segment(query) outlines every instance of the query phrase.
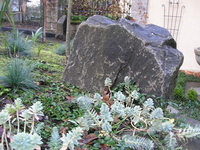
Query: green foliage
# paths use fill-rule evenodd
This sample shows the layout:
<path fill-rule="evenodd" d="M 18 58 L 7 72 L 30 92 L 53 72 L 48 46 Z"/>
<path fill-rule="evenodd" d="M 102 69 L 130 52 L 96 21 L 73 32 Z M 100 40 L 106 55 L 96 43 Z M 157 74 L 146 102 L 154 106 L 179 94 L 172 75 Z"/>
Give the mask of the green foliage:
<path fill-rule="evenodd" d="M 118 20 L 119 18 L 119 16 L 107 15 L 109 14 L 105 15 L 104 16 L 112 20 Z"/>
<path fill-rule="evenodd" d="M 61 144 L 61 142 L 59 134 L 58 129 L 57 127 L 53 127 L 52 130 L 50 142 L 48 144 L 49 148 L 50 146 L 49 150 L 60 150 L 62 142 Z"/>
<path fill-rule="evenodd" d="M 181 139 L 183 137 L 190 138 L 200 135 L 200 126 L 199 125 L 194 127 L 189 126 L 183 129 L 180 129 L 178 135 Z"/>
<path fill-rule="evenodd" d="M 56 54 L 64 56 L 66 53 L 66 44 L 61 44 L 58 48 L 57 47 L 55 52 Z M 72 49 L 73 43 L 74 40 L 71 40 L 70 43 L 70 51 Z"/>
<path fill-rule="evenodd" d="M 187 99 L 195 101 L 198 100 L 198 93 L 193 89 L 189 89 L 186 94 Z"/>
<path fill-rule="evenodd" d="M 43 107 L 41 103 L 39 101 L 33 104 L 33 105 L 26 109 L 24 105 L 22 104 L 22 100 L 18 98 L 18 99 L 15 100 L 14 104 L 7 104 L 4 108 L 0 113 L 0 124 L 3 125 L 3 130 L 1 143 L 6 143 L 6 149 L 10 149 L 10 147 L 20 150 L 27 150 L 25 149 L 31 150 L 35 149 L 37 147 L 42 144 L 42 140 L 40 136 L 35 132 L 35 123 L 36 119 L 37 121 L 39 120 L 39 116 L 43 115 L 42 111 Z M 7 138 L 11 141 L 9 144 Z M 3 144 L 1 148 L 2 150 L 3 148 Z"/>
<path fill-rule="evenodd" d="M 66 44 L 64 44 L 60 45 L 56 50 L 55 53 L 59 55 L 63 55 L 63 57 L 66 53 Z"/>
<path fill-rule="evenodd" d="M 169 133 L 165 138 L 166 139 L 164 139 L 167 150 L 174 150 L 175 148 L 176 146 L 177 148 L 178 142 L 177 144 L 177 139 L 175 137 L 174 133 L 170 132 Z"/>
<path fill-rule="evenodd" d="M 39 38 L 40 38 L 42 34 L 42 27 L 38 28 L 40 29 L 37 29 L 35 33 L 33 31 L 32 33 L 31 40 L 34 44 L 38 39 Z"/>
<path fill-rule="evenodd" d="M 10 0 L 5 0 L 1 2 L 0 16 L 0 27 L 1 27 L 3 19 L 4 16 L 6 12 L 9 7 Z"/>
<path fill-rule="evenodd" d="M 20 32 L 17 30 L 13 30 L 10 34 L 9 32 L 7 39 L 4 40 L 4 42 L 5 48 L 8 54 L 8 56 L 13 57 L 18 57 L 22 55 L 22 56 L 26 56 L 30 55 L 31 46 L 29 42 L 26 41 L 24 37 L 22 32 Z"/>
<path fill-rule="evenodd" d="M 186 82 L 199 82 L 200 80 L 200 78 L 198 78 L 192 75 L 185 75 L 187 74 L 183 72 L 179 72 L 177 80 L 176 86 L 174 90 L 174 96 L 176 100 L 181 101 L 186 101 L 184 100 L 188 99 L 187 94 L 185 94 L 185 90 Z"/>
<path fill-rule="evenodd" d="M 35 103 L 29 107 L 24 106 L 21 99 L 16 99 L 14 104 L 7 104 L 4 109 L 0 113 L 0 124 L 5 129 L 3 135 L 3 143 L 6 143 L 6 134 L 10 133 L 14 134 L 13 141 L 7 145 L 7 150 L 10 146 L 15 149 L 33 149 L 37 147 L 40 147 L 44 132 L 43 130 L 48 130 L 52 131 L 50 136 L 46 134 L 48 141 L 49 148 L 52 150 L 60 150 L 73 149 L 77 146 L 93 150 L 98 149 L 106 145 L 106 148 L 111 148 L 116 150 L 125 149 L 145 149 L 149 150 L 155 148 L 154 145 L 159 146 L 156 148 L 176 149 L 178 145 L 177 140 L 191 138 L 200 135 L 200 126 L 193 127 L 187 126 L 183 128 L 175 127 L 174 119 L 166 118 L 161 108 L 156 108 L 153 99 L 148 97 L 141 103 L 139 103 L 140 98 L 144 98 L 136 89 L 130 87 L 130 78 L 125 78 L 123 91 L 110 91 L 112 96 L 106 101 L 110 101 L 111 105 L 104 103 L 101 95 L 97 93 L 90 96 L 88 95 L 80 96 L 71 101 L 64 103 L 66 95 L 66 91 L 63 91 L 63 85 L 58 83 L 51 87 L 51 92 L 48 88 L 48 95 L 47 92 L 37 94 L 37 97 L 34 98 Z M 67 134 L 63 133 L 61 139 L 58 131 L 58 127 L 55 127 L 51 130 L 48 125 L 48 121 L 52 120 L 54 114 L 59 114 L 63 111 L 67 111 L 63 116 L 62 121 L 69 120 L 68 123 L 74 123 L 76 127 L 71 130 L 68 130 Z M 80 107 L 84 114 L 79 114 L 79 118 L 76 116 L 70 118 L 69 116 L 75 112 L 72 107 L 73 106 Z M 59 102 L 63 105 L 61 110 L 57 110 L 50 115 L 48 115 L 48 111 L 52 111 L 55 107 L 59 108 Z M 112 80 L 107 79 L 105 84 L 109 86 Z M 38 124 L 36 127 L 36 121 L 40 122 L 45 121 L 43 125 Z M 39 119 L 45 115 L 45 118 L 49 118 L 47 121 Z M 61 119 L 59 117 L 56 123 L 58 124 Z M 69 106 L 62 104 L 72 104 Z M 67 123 L 62 125 L 66 127 Z M 51 101 L 49 98 L 53 97 Z M 21 144 L 18 143 L 20 139 Z M 9 123 L 13 120 L 12 124 Z M 133 89 L 130 91 L 126 90 Z"/>
<path fill-rule="evenodd" d="M 61 150 L 66 150 L 68 148 L 71 150 L 73 150 L 75 145 L 77 145 L 80 143 L 77 141 L 81 139 L 81 137 L 83 130 L 81 127 L 78 127 L 73 129 L 71 130 L 73 131 L 69 131 L 67 135 L 63 134 L 61 139 L 63 143 L 62 146 Z"/>
<path fill-rule="evenodd" d="M 52 91 L 52 93 L 46 94 L 38 94 L 38 98 L 37 99 L 41 101 L 43 103 L 44 107 L 43 113 L 44 112 L 52 121 L 59 122 L 57 121 L 62 122 L 64 123 L 66 119 L 75 119 L 80 116 L 82 115 L 82 110 L 78 108 L 75 104 L 67 102 L 66 100 L 66 96 L 67 96 L 64 91 Z M 62 90 L 61 88 L 60 90 Z"/>
<path fill-rule="evenodd" d="M 15 135 L 14 134 L 13 140 L 14 141 L 10 143 L 11 147 L 17 150 L 33 150 L 39 146 L 41 143 L 42 145 L 41 137 L 39 135 L 35 134 L 30 134 L 22 132 L 23 133 L 19 133 Z"/>
<path fill-rule="evenodd" d="M 0 79 L 0 84 L 7 88 L 11 88 L 13 90 L 21 89 L 25 90 L 30 89 L 37 89 L 38 87 L 34 82 L 33 84 L 33 80 L 34 74 L 32 72 L 34 68 L 34 66 L 21 59 L 15 59 L 17 58 L 13 59 L 12 59 L 10 63 L 7 65 L 6 70 L 5 76 L 2 76 Z"/>
<path fill-rule="evenodd" d="M 3 87 L 5 86 L 0 85 L 0 96 L 1 96 L 10 92 L 10 89 L 8 88 Z"/>
<path fill-rule="evenodd" d="M 189 96 L 188 93 L 185 93 L 186 82 L 199 82 L 200 80 L 200 78 L 196 77 L 192 75 L 187 75 L 187 74 L 183 72 L 179 72 L 177 80 L 177 82 L 176 86 L 174 90 L 174 97 L 175 99 L 173 103 L 173 107 L 174 107 L 180 111 L 180 113 L 187 114 L 187 116 L 195 119 L 199 120 L 199 112 L 200 102 L 195 100 L 198 96 L 196 92 L 192 90 L 191 92 L 189 89 Z M 189 97 L 190 94 L 190 99 Z"/>
<path fill-rule="evenodd" d="M 174 128 L 174 119 L 166 118 L 161 108 L 155 108 L 153 98 L 148 98 L 142 103 L 138 105 L 138 101 L 140 101 L 140 93 L 136 89 L 132 89 L 134 91 L 128 91 L 131 89 L 130 84 L 130 80 L 126 76 L 124 84 L 123 91 L 117 91 L 110 94 L 115 96 L 109 98 L 110 103 L 112 103 L 111 107 L 100 101 L 101 97 L 99 94 L 95 94 L 94 97 L 82 96 L 76 99 L 75 101 L 84 111 L 84 115 L 77 120 L 76 119 L 76 123 L 85 130 L 89 131 L 98 130 L 93 133 L 100 133 L 95 135 L 99 137 L 104 136 L 108 136 L 117 142 L 121 147 L 135 149 L 153 149 L 155 144 L 160 145 L 169 149 L 174 149 L 178 146 L 176 140 L 176 135 L 178 138 L 189 138 L 188 134 L 178 134 L 176 133 L 182 133 L 182 129 Z M 184 130 L 184 133 L 188 131 L 191 135 L 190 138 L 198 135 L 200 133 L 194 134 L 193 130 L 198 131 L 198 127 L 190 130 Z M 132 136 L 126 135 L 121 137 L 119 134 L 124 132 L 129 131 Z M 109 87 L 112 80 L 106 78 L 105 85 Z M 165 142 L 162 141 L 162 136 L 165 136 Z M 99 107 L 100 105 L 100 110 L 95 107 Z M 159 143 L 155 143 L 155 141 L 159 141 Z"/>
<path fill-rule="evenodd" d="M 40 55 L 41 50 L 45 47 L 46 44 L 44 43 L 40 45 L 37 50 L 38 50 L 37 53 L 38 58 Z"/>
<path fill-rule="evenodd" d="M 185 99 L 184 94 L 184 87 L 180 86 L 179 87 L 177 86 L 174 90 L 174 95 L 176 99 L 180 101 Z"/>
<path fill-rule="evenodd" d="M 71 18 L 72 21 L 86 21 L 88 17 L 84 16 L 76 15 L 72 15 Z"/>
<path fill-rule="evenodd" d="M 128 147 L 134 149 L 145 149 L 150 150 L 154 148 L 154 143 L 150 140 L 143 138 L 135 136 L 131 136 L 127 135 L 123 137 L 122 140 L 125 144 L 125 147 Z"/>

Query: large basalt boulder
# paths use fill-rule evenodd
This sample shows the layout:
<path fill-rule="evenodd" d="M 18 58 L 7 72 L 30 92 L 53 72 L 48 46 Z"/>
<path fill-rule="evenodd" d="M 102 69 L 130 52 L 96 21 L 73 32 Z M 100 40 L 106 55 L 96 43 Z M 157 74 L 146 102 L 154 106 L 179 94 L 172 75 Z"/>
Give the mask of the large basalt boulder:
<path fill-rule="evenodd" d="M 70 83 L 78 86 L 88 91 L 93 92 L 101 91 L 104 87 L 104 81 L 108 76 L 113 82 L 113 86 L 116 86 L 118 83 L 123 82 L 124 77 L 128 76 L 137 83 L 142 93 L 151 94 L 162 97 L 165 99 L 169 98 L 172 94 L 176 81 L 178 71 L 183 61 L 183 56 L 181 52 L 176 49 L 176 43 L 170 34 L 167 30 L 158 26 L 150 24 L 145 27 L 142 27 L 131 21 L 125 19 L 121 19 L 118 21 L 114 21 L 102 16 L 95 15 L 91 17 L 80 25 L 76 34 L 72 51 L 69 57 L 69 61 L 66 67 L 63 78 L 66 83 Z"/>

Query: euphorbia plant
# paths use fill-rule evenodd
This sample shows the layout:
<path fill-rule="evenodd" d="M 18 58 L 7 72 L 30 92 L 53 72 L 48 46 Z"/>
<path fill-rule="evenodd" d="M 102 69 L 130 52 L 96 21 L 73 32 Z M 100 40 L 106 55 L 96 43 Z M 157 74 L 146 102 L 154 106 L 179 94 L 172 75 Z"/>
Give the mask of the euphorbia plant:
<path fill-rule="evenodd" d="M 0 125 L 2 125 L 3 129 L 2 137 L 1 142 L 1 149 L 4 149 L 4 142 L 6 145 L 6 149 L 8 150 L 12 148 L 16 149 L 17 150 L 32 150 L 36 148 L 40 145 L 42 144 L 41 138 L 35 131 L 35 120 L 39 120 L 39 116 L 43 116 L 42 110 L 43 108 L 42 104 L 39 101 L 35 103 L 27 109 L 25 109 L 25 107 L 22 103 L 21 99 L 17 98 L 14 102 L 14 104 L 7 104 L 4 109 L 0 112 Z M 8 143 L 8 138 L 12 142 Z"/>
<path fill-rule="evenodd" d="M 168 149 L 174 149 L 178 147 L 177 139 L 185 139 L 196 136 L 200 134 L 200 126 L 192 127 L 189 126 L 184 129 L 179 128 L 175 127 L 174 119 L 168 118 L 165 117 L 162 108 L 157 108 L 155 107 L 153 99 L 148 96 L 145 101 L 141 103 L 140 100 L 142 94 L 139 93 L 139 89 L 137 87 L 133 88 L 131 86 L 131 81 L 129 77 L 125 77 L 123 85 L 122 91 L 112 91 L 110 87 L 112 86 L 111 79 L 108 78 L 105 80 L 106 92 L 104 91 L 107 95 L 103 94 L 103 96 L 97 93 L 92 96 L 81 96 L 74 101 L 85 111 L 84 116 L 75 121 L 77 125 L 83 129 L 79 130 L 81 135 L 84 130 L 84 134 L 91 134 L 93 131 L 97 137 L 96 139 L 104 138 L 109 137 L 115 141 L 117 145 L 113 145 L 110 147 L 115 147 L 135 149 L 146 149 L 150 150 L 156 147 L 164 147 Z M 160 142 L 162 138 L 164 141 Z M 84 144 L 80 142 L 81 145 L 85 145 Z"/>

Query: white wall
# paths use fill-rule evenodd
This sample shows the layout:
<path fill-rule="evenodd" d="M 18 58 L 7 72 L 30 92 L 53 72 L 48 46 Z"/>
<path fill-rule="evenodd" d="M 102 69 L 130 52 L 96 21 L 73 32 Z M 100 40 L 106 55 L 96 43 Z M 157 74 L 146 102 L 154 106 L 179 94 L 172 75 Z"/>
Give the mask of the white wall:
<path fill-rule="evenodd" d="M 197 63 L 195 59 L 194 48 L 196 47 L 200 47 L 200 16 L 199 18 L 200 11 L 200 7 L 199 9 L 200 4 L 200 0 L 180 0 L 180 7 L 185 5 L 185 9 L 183 9 L 183 11 L 180 25 L 179 32 L 177 40 L 177 48 L 183 53 L 184 57 L 184 62 L 181 68 L 183 70 L 187 70 L 200 72 L 200 67 Z M 166 5 L 166 12 L 167 10 L 169 0 L 149 0 L 148 11 L 148 18 L 147 23 L 150 24 L 155 24 L 164 27 L 164 7 L 162 7 L 162 3 Z M 175 1 L 177 1 L 179 0 L 175 0 Z M 174 0 L 170 0 L 173 1 L 174 1 Z"/>

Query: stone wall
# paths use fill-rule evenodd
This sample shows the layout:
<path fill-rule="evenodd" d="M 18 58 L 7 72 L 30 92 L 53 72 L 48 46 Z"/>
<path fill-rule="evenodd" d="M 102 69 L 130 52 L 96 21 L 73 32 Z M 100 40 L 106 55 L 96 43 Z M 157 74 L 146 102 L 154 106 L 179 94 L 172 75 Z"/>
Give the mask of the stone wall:
<path fill-rule="evenodd" d="M 52 33 L 56 33 L 57 28 L 58 14 L 58 6 L 59 0 L 48 0 L 47 4 L 47 8 L 46 13 L 47 17 L 43 19 L 46 19 L 47 24 L 46 29 L 46 31 Z"/>

